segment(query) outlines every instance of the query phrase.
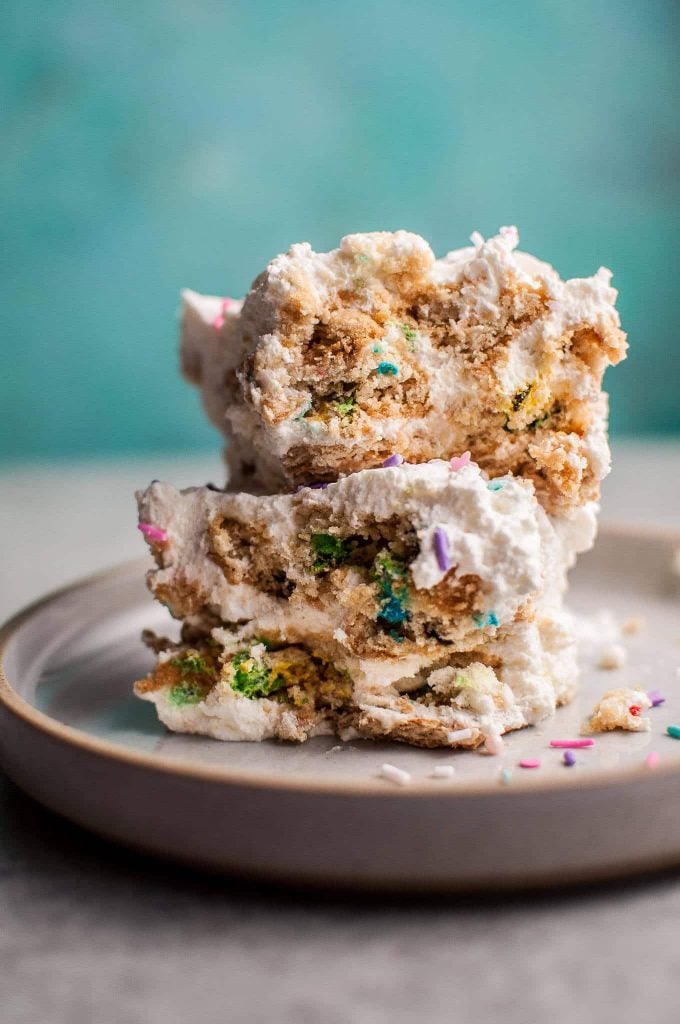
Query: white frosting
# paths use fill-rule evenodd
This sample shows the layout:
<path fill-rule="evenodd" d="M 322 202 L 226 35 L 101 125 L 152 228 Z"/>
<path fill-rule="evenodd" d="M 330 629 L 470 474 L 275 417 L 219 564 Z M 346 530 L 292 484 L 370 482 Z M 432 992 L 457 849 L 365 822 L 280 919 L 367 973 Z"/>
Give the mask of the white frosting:
<path fill-rule="evenodd" d="M 354 708 L 361 714 L 364 735 L 372 730 L 391 732 L 403 728 L 422 727 L 423 721 L 442 728 L 441 745 L 476 746 L 482 739 L 539 722 L 554 711 L 556 702 L 562 702 L 572 696 L 576 681 L 575 648 L 560 616 L 534 622 L 518 621 L 500 638 L 490 639 L 475 651 L 476 659 L 462 669 L 439 662 L 439 667 L 402 665 L 407 675 L 396 685 L 374 671 L 364 675 L 352 666 Z M 166 688 L 139 694 L 156 705 L 160 719 L 171 729 L 182 732 L 194 732 L 229 741 L 259 741 L 270 738 L 297 740 L 334 731 L 334 721 L 321 711 L 309 721 L 301 723 L 290 706 L 267 698 L 251 700 L 233 690 L 226 680 L 221 680 L 201 703 L 179 707 L 173 703 Z M 412 700 L 404 706 L 403 694 L 420 686 L 427 682 L 434 692 L 449 698 L 449 703 L 435 706 Z M 341 730 L 342 739 L 354 739 L 359 733 L 354 728 Z M 489 668 L 482 659 L 503 663 L 496 671 Z"/>
<path fill-rule="evenodd" d="M 506 625 L 529 600 L 540 607 L 555 607 L 565 586 L 565 569 L 571 558 L 571 538 L 565 547 L 535 498 L 531 483 L 504 477 L 499 490 L 492 490 L 474 464 L 454 473 L 442 460 L 425 464 L 361 471 L 320 490 L 306 488 L 295 494 L 260 498 L 245 494 L 222 494 L 203 488 L 179 491 L 167 484 L 155 483 L 138 497 L 141 520 L 167 531 L 163 553 L 164 567 L 150 572 L 151 588 L 185 586 L 200 593 L 203 606 L 228 623 L 249 622 L 255 630 L 280 630 L 291 643 L 313 634 L 348 649 L 345 627 L 354 616 L 348 577 L 347 607 L 341 599 L 298 600 L 281 598 L 245 583 L 229 584 L 209 551 L 208 525 L 219 514 L 264 525 L 273 551 L 280 550 L 291 563 L 286 572 L 291 580 L 310 580 L 308 570 L 299 563 L 294 552 L 301 530 L 313 515 L 315 524 L 331 521 L 342 523 L 341 535 L 359 534 L 365 525 L 399 519 L 404 531 L 415 530 L 421 548 L 410 568 L 415 589 L 424 593 L 441 582 L 447 571 L 438 563 L 434 535 L 447 538 L 450 562 L 455 576 L 471 575 L 480 578 L 487 612 L 495 617 L 489 628 Z M 461 625 L 461 644 L 467 634 L 467 647 L 480 643 L 479 624 L 465 617 Z M 395 657 L 393 665 L 384 672 L 393 679 L 417 669 L 403 657 Z"/>

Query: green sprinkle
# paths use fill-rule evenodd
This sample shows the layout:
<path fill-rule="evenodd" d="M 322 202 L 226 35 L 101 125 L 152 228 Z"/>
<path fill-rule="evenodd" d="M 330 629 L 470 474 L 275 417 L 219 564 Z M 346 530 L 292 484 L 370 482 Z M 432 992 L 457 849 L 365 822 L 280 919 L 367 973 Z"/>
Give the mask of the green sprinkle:
<path fill-rule="evenodd" d="M 528 429 L 533 431 L 542 426 L 549 420 L 551 416 L 551 412 L 547 411 L 538 417 L 528 424 Z"/>
<path fill-rule="evenodd" d="M 316 574 L 328 571 L 347 560 L 350 553 L 344 539 L 334 535 L 321 533 L 311 534 L 310 541 L 316 558 L 312 566 L 312 571 Z"/>
<path fill-rule="evenodd" d="M 417 337 L 417 332 L 408 324 L 404 323 L 400 323 L 399 326 L 405 338 L 409 342 L 414 342 Z"/>
<path fill-rule="evenodd" d="M 397 366 L 394 363 L 383 361 L 377 366 L 377 373 L 384 376 L 397 376 L 399 371 Z"/>
<path fill-rule="evenodd" d="M 195 674 L 204 674 L 209 671 L 208 666 L 204 658 L 197 654 L 189 653 L 171 659 L 170 664 L 176 667 L 180 668 L 182 675 L 194 673 Z"/>
<path fill-rule="evenodd" d="M 669 736 L 676 739 L 680 739 L 680 726 L 673 725 L 669 725 L 666 731 Z"/>
<path fill-rule="evenodd" d="M 204 699 L 206 691 L 204 686 L 195 682 L 182 681 L 171 688 L 169 692 L 169 699 L 171 703 L 178 707 L 200 703 Z"/>
<path fill-rule="evenodd" d="M 231 683 L 232 688 L 249 699 L 255 699 L 265 697 L 284 687 L 284 680 L 279 676 L 274 677 L 270 668 L 261 662 L 257 662 L 253 659 L 249 650 L 245 650 L 238 653 L 233 659 L 231 663 L 234 673 Z"/>
<path fill-rule="evenodd" d="M 351 417 L 356 406 L 356 398 L 354 392 L 334 402 L 337 413 L 341 417 Z"/>

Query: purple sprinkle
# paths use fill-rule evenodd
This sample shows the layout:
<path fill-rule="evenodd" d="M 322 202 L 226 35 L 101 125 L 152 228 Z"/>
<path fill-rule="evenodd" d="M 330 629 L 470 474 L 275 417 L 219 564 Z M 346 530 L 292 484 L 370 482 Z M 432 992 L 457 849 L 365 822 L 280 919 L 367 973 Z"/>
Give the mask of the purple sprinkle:
<path fill-rule="evenodd" d="M 576 759 L 573 753 L 569 750 L 565 750 L 563 756 L 563 762 L 565 766 L 574 766 L 576 762 Z"/>
<path fill-rule="evenodd" d="M 329 485 L 325 482 L 319 482 L 317 483 L 313 483 L 309 485 L 311 489 L 327 489 Z"/>
<path fill-rule="evenodd" d="M 438 567 L 443 572 L 447 572 L 451 566 L 449 551 L 448 536 L 439 526 L 434 533 L 434 546 Z"/>
<path fill-rule="evenodd" d="M 382 468 L 398 467 L 402 465 L 404 461 L 403 455 L 396 453 L 390 456 L 384 460 L 382 464 Z"/>
<path fill-rule="evenodd" d="M 653 707 L 657 707 L 665 703 L 665 697 L 661 694 L 659 690 L 652 690 L 647 693 Z"/>

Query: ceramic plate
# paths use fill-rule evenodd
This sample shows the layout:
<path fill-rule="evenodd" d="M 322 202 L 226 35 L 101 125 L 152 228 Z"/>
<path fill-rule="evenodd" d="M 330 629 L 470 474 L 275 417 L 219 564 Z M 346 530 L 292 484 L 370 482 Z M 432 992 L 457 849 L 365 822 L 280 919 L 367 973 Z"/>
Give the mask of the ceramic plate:
<path fill-rule="evenodd" d="M 680 536 L 609 529 L 572 574 L 570 606 L 594 627 L 595 642 L 584 646 L 582 691 L 576 701 L 544 725 L 509 735 L 502 755 L 412 749 L 405 746 L 319 738 L 301 745 L 229 743 L 170 734 L 157 722 L 153 707 L 132 697 L 131 682 L 146 672 L 151 658 L 138 639 L 142 627 L 169 629 L 165 611 L 150 599 L 143 578 L 147 562 L 137 562 L 89 579 L 43 600 L 12 620 L 0 634 L 0 760 L 12 780 L 49 808 L 98 833 L 136 848 L 218 870 L 303 884 L 421 891 L 528 886 L 588 880 L 680 863 L 680 742 L 665 734 L 668 723 L 680 723 L 680 581 L 671 567 Z M 667 703 L 649 712 L 652 732 L 599 735 L 593 748 L 576 752 L 576 766 L 567 768 L 549 740 L 577 736 L 595 700 L 609 687 L 634 684 L 663 691 Z M 647 623 L 638 633 L 624 638 L 629 660 L 621 670 L 597 670 L 598 644 L 607 640 L 607 614 L 619 621 L 638 615 Z M 377 774 L 384 761 L 411 772 L 411 784 L 398 787 Z M 454 764 L 453 779 L 431 779 L 434 766 Z M 517 766 L 521 758 L 539 758 L 542 767 L 530 771 Z M 650 751 L 660 755 L 655 770 L 645 764 Z M 502 769 L 511 769 L 510 781 L 502 781 Z"/>

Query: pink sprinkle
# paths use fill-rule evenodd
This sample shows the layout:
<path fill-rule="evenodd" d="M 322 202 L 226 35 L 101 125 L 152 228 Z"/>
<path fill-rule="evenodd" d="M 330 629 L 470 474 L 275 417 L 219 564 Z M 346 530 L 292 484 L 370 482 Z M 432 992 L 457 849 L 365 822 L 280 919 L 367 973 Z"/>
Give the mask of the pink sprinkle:
<path fill-rule="evenodd" d="M 541 761 L 538 759 L 523 759 L 519 761 L 519 767 L 524 768 L 531 769 L 535 769 L 541 767 Z"/>
<path fill-rule="evenodd" d="M 580 749 L 593 746 L 595 741 L 591 738 L 582 738 L 584 739 L 564 740 L 551 740 L 549 745 L 553 748 L 564 749 Z"/>
<path fill-rule="evenodd" d="M 659 763 L 660 758 L 658 752 L 650 752 L 647 756 L 645 760 L 645 764 L 648 768 L 653 769 L 657 767 Z"/>
<path fill-rule="evenodd" d="M 382 464 L 382 468 L 388 468 L 401 466 L 404 462 L 404 459 L 402 455 L 396 452 L 384 460 Z"/>
<path fill-rule="evenodd" d="M 212 320 L 212 325 L 215 330 L 219 330 L 224 326 L 225 320 L 224 314 L 234 305 L 236 300 L 230 297 L 226 297 L 221 300 L 220 308 L 222 312 Z"/>
<path fill-rule="evenodd" d="M 659 706 L 665 702 L 665 697 L 661 694 L 659 690 L 650 690 L 647 695 L 650 700 L 653 708 Z"/>
<path fill-rule="evenodd" d="M 163 529 L 148 523 L 140 522 L 138 525 L 138 529 L 151 541 L 162 543 L 167 540 L 167 532 Z"/>
<path fill-rule="evenodd" d="M 466 451 L 460 456 L 455 456 L 450 459 L 450 467 L 452 471 L 457 471 L 469 465 L 471 461 L 471 455 L 470 451 Z"/>
<path fill-rule="evenodd" d="M 504 746 L 504 742 L 501 734 L 497 732 L 491 731 L 485 735 L 484 751 L 487 753 L 494 756 L 502 753 Z"/>
<path fill-rule="evenodd" d="M 438 527 L 434 533 L 434 546 L 438 567 L 443 572 L 448 572 L 451 566 L 449 551 L 448 537 L 444 530 Z"/>

